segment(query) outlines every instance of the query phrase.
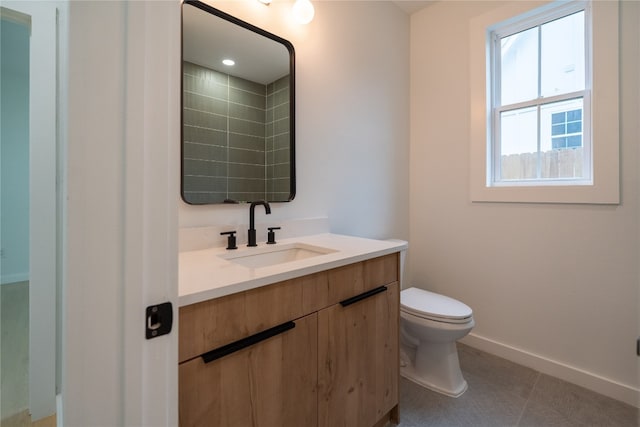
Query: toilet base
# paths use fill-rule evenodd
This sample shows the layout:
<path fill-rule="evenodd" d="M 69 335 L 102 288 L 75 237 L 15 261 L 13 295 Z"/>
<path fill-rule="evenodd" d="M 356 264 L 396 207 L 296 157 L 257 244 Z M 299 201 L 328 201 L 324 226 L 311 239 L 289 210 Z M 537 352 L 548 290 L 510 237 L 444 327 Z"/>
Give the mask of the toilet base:
<path fill-rule="evenodd" d="M 467 382 L 463 379 L 461 384 L 457 388 L 453 390 L 441 388 L 441 387 L 426 380 L 417 375 L 413 366 L 409 365 L 400 368 L 400 372 L 401 376 L 421 386 L 433 391 L 446 395 L 450 397 L 457 398 L 461 396 L 468 388 Z"/>
<path fill-rule="evenodd" d="M 439 393 L 456 398 L 462 395 L 467 390 L 468 385 L 461 372 L 459 362 L 455 341 L 453 342 L 421 344 L 415 350 L 415 354 L 410 348 L 401 348 L 401 359 L 400 374 L 412 382 Z"/>

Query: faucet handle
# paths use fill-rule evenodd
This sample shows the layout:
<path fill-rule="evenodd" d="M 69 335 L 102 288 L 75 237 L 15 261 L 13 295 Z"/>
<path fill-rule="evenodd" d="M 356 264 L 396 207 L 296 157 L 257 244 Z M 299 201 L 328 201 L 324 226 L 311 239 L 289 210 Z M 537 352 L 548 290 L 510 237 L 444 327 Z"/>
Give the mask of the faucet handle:
<path fill-rule="evenodd" d="M 227 248 L 225 249 L 230 250 L 237 249 L 236 242 L 236 232 L 235 230 L 233 231 L 221 232 L 220 235 L 228 235 L 227 242 Z"/>
<path fill-rule="evenodd" d="M 274 244 L 276 243 L 275 238 L 275 234 L 274 230 L 279 230 L 282 228 L 280 227 L 268 227 L 268 239 L 266 243 L 269 244 Z"/>

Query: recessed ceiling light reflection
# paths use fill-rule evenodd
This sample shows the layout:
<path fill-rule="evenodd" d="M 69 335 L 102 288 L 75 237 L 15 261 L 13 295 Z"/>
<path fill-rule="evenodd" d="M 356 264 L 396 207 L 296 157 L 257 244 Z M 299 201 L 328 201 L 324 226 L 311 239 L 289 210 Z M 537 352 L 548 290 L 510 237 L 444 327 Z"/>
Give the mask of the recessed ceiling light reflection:
<path fill-rule="evenodd" d="M 227 66 L 231 66 L 235 65 L 235 61 L 231 59 L 224 59 L 222 62 L 223 64 Z"/>

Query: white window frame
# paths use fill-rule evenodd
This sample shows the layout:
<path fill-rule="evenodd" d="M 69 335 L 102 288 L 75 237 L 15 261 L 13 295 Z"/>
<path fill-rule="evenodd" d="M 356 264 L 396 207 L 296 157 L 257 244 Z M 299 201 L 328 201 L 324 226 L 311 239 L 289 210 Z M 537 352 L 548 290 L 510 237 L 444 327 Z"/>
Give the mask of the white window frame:
<path fill-rule="evenodd" d="M 472 201 L 505 202 L 578 203 L 619 204 L 619 190 L 618 47 L 618 1 L 594 2 L 563 1 L 549 3 L 532 10 L 531 3 L 510 2 L 472 20 L 470 26 L 470 87 L 471 91 L 470 140 L 470 193 Z M 583 144 L 591 153 L 586 169 L 591 174 L 579 180 L 555 179 L 512 181 L 496 181 L 493 172 L 493 165 L 499 165 L 494 154 L 491 131 L 494 127 L 493 101 L 497 88 L 492 84 L 491 76 L 494 65 L 489 59 L 494 48 L 492 32 L 499 27 L 501 36 L 540 24 L 542 19 L 565 16 L 583 9 L 592 19 L 586 18 L 585 27 L 587 42 L 591 44 L 591 54 L 585 55 L 586 68 L 592 71 L 585 76 L 585 88 L 583 102 L 583 127 L 589 134 L 583 136 Z M 587 114 L 591 116 L 590 124 L 586 119 Z M 546 103 L 554 98 L 545 98 Z"/>

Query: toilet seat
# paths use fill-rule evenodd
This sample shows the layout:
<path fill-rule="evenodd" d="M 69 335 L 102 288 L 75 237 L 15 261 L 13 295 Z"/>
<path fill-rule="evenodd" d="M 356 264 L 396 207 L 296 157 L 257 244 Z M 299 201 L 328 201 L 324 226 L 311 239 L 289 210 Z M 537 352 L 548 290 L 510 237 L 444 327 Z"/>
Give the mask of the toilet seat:
<path fill-rule="evenodd" d="M 409 314 L 425 319 L 446 323 L 454 323 L 458 324 L 472 322 L 472 309 L 465 304 L 452 298 L 418 288 L 412 287 L 401 291 L 401 310 Z"/>

